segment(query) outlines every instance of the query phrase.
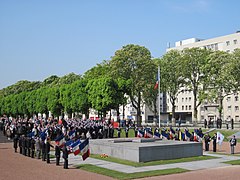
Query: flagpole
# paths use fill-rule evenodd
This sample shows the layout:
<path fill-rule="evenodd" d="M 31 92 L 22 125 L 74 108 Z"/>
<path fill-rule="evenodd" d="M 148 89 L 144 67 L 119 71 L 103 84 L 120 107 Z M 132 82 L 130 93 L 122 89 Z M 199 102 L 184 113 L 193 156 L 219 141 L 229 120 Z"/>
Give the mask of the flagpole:
<path fill-rule="evenodd" d="M 159 103 L 159 129 L 161 127 L 160 122 L 160 117 L 161 107 L 160 109 L 161 105 L 160 107 L 161 103 L 160 90 L 160 66 L 158 66 L 158 89 Z"/>

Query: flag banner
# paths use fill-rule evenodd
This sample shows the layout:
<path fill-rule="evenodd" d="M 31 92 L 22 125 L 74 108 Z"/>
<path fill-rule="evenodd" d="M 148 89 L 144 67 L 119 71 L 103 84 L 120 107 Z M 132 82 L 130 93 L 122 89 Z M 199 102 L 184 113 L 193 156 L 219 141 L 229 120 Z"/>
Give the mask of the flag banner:
<path fill-rule="evenodd" d="M 137 137 L 142 138 L 144 136 L 144 132 L 140 130 L 138 130 Z"/>
<path fill-rule="evenodd" d="M 65 136 L 62 134 L 55 139 L 55 142 L 61 149 L 66 141 L 65 140 Z"/>
<path fill-rule="evenodd" d="M 191 138 L 192 135 L 191 134 L 188 130 L 185 130 L 185 134 L 187 138 Z"/>
<path fill-rule="evenodd" d="M 224 139 L 224 135 L 219 132 L 217 132 L 217 138 L 216 142 L 220 145 L 221 145 Z"/>
<path fill-rule="evenodd" d="M 155 132 L 154 134 L 154 138 L 157 139 L 161 138 L 160 137 L 160 133 L 159 132 Z"/>
<path fill-rule="evenodd" d="M 84 142 L 80 143 L 80 146 L 79 147 L 82 154 L 82 159 L 85 160 L 88 156 L 89 158 L 90 153 L 89 148 L 89 138 L 87 138 Z"/>
<path fill-rule="evenodd" d="M 153 138 L 153 134 L 151 130 L 150 129 L 146 129 L 145 132 L 144 137 L 147 138 Z"/>
<path fill-rule="evenodd" d="M 45 131 L 40 132 L 40 137 L 43 142 L 46 138 L 47 136 L 47 129 L 43 130 Z"/>
<path fill-rule="evenodd" d="M 77 131 L 73 130 L 71 131 L 70 131 L 68 135 L 69 137 L 69 139 L 71 139 L 75 138 L 76 132 Z"/>
<path fill-rule="evenodd" d="M 32 132 L 30 132 L 27 136 L 31 138 L 34 137 L 35 133 L 34 131 Z"/>
<path fill-rule="evenodd" d="M 90 150 L 88 148 L 87 152 L 82 155 L 82 157 L 83 161 L 89 157 L 90 155 Z"/>
<path fill-rule="evenodd" d="M 74 142 L 71 146 L 72 152 L 73 152 L 75 156 L 79 154 L 80 152 L 80 139 L 78 139 L 78 140 Z"/>
<path fill-rule="evenodd" d="M 164 139 L 169 139 L 169 134 L 164 131 L 161 131 L 161 134 Z"/>
<path fill-rule="evenodd" d="M 171 126 L 170 129 L 170 133 L 175 134 L 175 132 Z"/>
<path fill-rule="evenodd" d="M 155 87 L 154 85 L 154 90 L 158 89 L 159 83 L 159 76 L 157 72 Z"/>
<path fill-rule="evenodd" d="M 74 142 L 74 141 L 70 139 L 70 140 L 65 143 L 68 151 L 69 151 L 70 154 L 72 151 L 72 147 L 71 146 Z"/>

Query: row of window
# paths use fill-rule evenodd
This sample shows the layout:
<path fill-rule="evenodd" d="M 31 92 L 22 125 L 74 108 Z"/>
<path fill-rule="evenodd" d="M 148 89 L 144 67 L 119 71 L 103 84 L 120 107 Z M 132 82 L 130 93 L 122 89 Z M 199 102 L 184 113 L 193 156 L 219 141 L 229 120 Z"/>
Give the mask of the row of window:
<path fill-rule="evenodd" d="M 239 97 L 237 96 L 234 97 L 234 98 L 236 102 L 239 101 Z M 231 101 L 231 97 L 227 97 L 226 101 L 227 99 L 227 102 L 229 102 Z"/>
<path fill-rule="evenodd" d="M 233 43 L 235 46 L 238 42 L 236 38 L 234 41 L 233 39 Z M 232 43 L 230 41 L 226 41 L 226 45 L 228 46 Z"/>
<path fill-rule="evenodd" d="M 181 110 L 192 110 L 192 109 L 191 105 L 187 105 L 185 106 L 183 105 Z M 175 108 L 176 111 L 180 110 L 177 105 Z M 168 105 L 167 107 L 167 111 L 169 111 L 170 110 Z"/>
<path fill-rule="evenodd" d="M 235 111 L 238 112 L 239 110 L 239 106 L 235 106 Z M 231 111 L 232 110 L 232 106 L 228 106 L 228 111 Z"/>
<path fill-rule="evenodd" d="M 191 102 L 192 98 L 190 97 L 185 97 L 184 99 L 183 97 L 181 102 Z M 170 101 L 171 100 L 167 99 L 167 102 L 170 103 Z M 176 103 L 178 103 L 178 97 L 176 100 Z"/>

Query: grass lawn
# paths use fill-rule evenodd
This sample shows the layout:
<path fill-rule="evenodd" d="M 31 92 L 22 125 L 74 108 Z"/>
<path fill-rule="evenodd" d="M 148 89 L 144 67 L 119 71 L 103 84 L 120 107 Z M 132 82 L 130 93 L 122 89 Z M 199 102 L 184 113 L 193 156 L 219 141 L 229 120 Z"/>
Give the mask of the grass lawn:
<path fill-rule="evenodd" d="M 77 168 L 88 171 L 103 175 L 112 177 L 118 179 L 131 179 L 147 177 L 164 175 L 171 174 L 173 174 L 186 172 L 189 171 L 184 169 L 178 168 L 169 169 L 163 170 L 158 170 L 141 172 L 133 173 L 123 173 L 118 171 L 106 169 L 107 168 L 102 168 L 94 165 L 86 164 L 85 165 L 81 165 L 77 166 Z"/>
<path fill-rule="evenodd" d="M 234 160 L 225 162 L 223 163 L 234 165 L 240 165 L 240 160 Z"/>
<path fill-rule="evenodd" d="M 106 158 L 99 157 L 102 155 L 92 154 L 91 153 L 90 157 L 94 158 L 111 162 L 113 162 L 126 165 L 137 167 L 148 166 L 160 165 L 167 164 L 178 163 L 187 162 L 203 160 L 214 159 L 217 157 L 208 156 L 204 156 L 194 157 L 184 158 L 169 160 L 149 161 L 151 162 L 139 162 L 141 163 L 125 160 L 113 157 L 104 157 Z"/>

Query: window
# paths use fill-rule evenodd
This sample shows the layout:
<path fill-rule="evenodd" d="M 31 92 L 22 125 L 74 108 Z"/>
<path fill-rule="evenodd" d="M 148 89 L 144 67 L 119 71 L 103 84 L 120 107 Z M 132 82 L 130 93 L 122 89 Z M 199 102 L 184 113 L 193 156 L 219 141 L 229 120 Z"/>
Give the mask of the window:
<path fill-rule="evenodd" d="M 227 97 L 227 102 L 230 102 L 231 101 L 231 97 Z"/>
<path fill-rule="evenodd" d="M 191 105 L 189 105 L 189 110 L 191 110 Z"/>
<path fill-rule="evenodd" d="M 226 41 L 226 45 L 229 46 L 230 45 L 230 41 Z"/>
<path fill-rule="evenodd" d="M 189 102 L 191 102 L 191 97 L 189 97 Z"/>
<path fill-rule="evenodd" d="M 231 106 L 228 106 L 228 111 L 231 111 Z"/>
<path fill-rule="evenodd" d="M 187 96 L 185 99 L 185 102 L 189 101 L 188 100 Z"/>
<path fill-rule="evenodd" d="M 182 106 L 182 110 L 184 110 L 184 106 Z"/>
<path fill-rule="evenodd" d="M 232 41 L 235 43 L 233 44 L 237 44 L 237 39 L 236 39 Z"/>
<path fill-rule="evenodd" d="M 182 102 L 184 102 L 184 98 L 182 98 Z"/>
<path fill-rule="evenodd" d="M 239 111 L 239 106 L 235 106 L 235 111 Z"/>
<path fill-rule="evenodd" d="M 187 104 L 185 107 L 186 111 L 188 108 Z"/>
<path fill-rule="evenodd" d="M 239 97 L 237 96 L 235 96 L 235 101 L 239 101 Z"/>

